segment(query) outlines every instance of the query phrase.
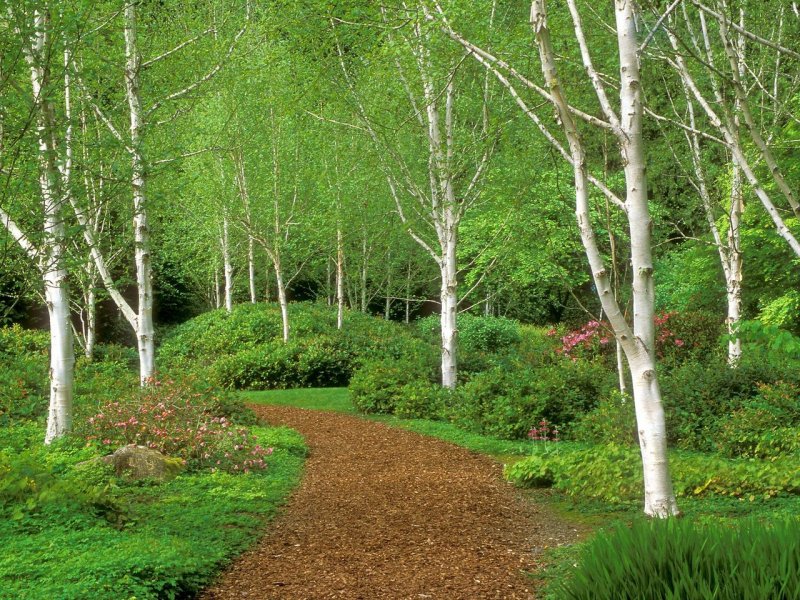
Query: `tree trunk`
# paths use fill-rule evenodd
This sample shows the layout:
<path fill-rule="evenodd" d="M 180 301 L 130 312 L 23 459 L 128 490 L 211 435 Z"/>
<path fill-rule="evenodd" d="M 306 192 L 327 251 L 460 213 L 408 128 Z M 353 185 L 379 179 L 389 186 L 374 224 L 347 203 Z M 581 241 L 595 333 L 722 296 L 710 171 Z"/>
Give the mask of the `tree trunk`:
<path fill-rule="evenodd" d="M 744 202 L 741 172 L 740 168 L 734 164 L 731 193 L 730 224 L 729 222 L 727 255 L 728 263 L 726 288 L 727 302 L 727 317 L 726 322 L 729 334 L 734 334 L 741 319 L 742 309 L 742 294 L 743 257 L 741 249 L 741 235 L 740 228 Z M 728 346 L 728 361 L 730 365 L 735 367 L 740 361 L 742 353 L 741 339 L 737 337 L 730 339 Z"/>
<path fill-rule="evenodd" d="M 629 0 L 615 0 L 617 33 L 620 65 L 620 119 L 613 113 L 600 80 L 591 63 L 573 0 L 569 2 L 576 37 L 581 45 L 583 62 L 603 111 L 618 139 L 626 182 L 626 205 L 631 241 L 631 258 L 633 270 L 633 330 L 628 324 L 614 296 L 610 278 L 598 246 L 591 219 L 585 151 L 558 76 L 555 58 L 548 28 L 544 0 L 532 0 L 531 19 L 540 53 L 543 73 L 569 145 L 576 197 L 576 213 L 582 240 L 602 307 L 627 358 L 632 375 L 633 393 L 643 466 L 645 494 L 644 512 L 650 516 L 666 517 L 678 513 L 668 468 L 664 416 L 655 365 L 654 332 L 654 296 L 650 233 L 651 221 L 648 208 L 643 143 L 641 131 L 642 109 L 634 9 Z"/>
<path fill-rule="evenodd" d="M 135 3 L 129 2 L 124 7 L 124 29 L 126 64 L 125 69 L 126 94 L 129 107 L 132 168 L 132 183 L 134 206 L 135 257 L 138 303 L 137 330 L 137 342 L 140 364 L 140 383 L 145 386 L 155 375 L 155 340 L 153 318 L 153 291 L 150 236 L 146 190 L 146 164 L 143 153 L 143 143 L 142 136 L 144 125 L 140 94 L 140 86 L 139 75 L 141 62 L 137 45 L 137 39 Z"/>
<path fill-rule="evenodd" d="M 37 253 L 30 242 L 6 215 L 3 220 L 6 227 L 33 259 L 38 258 L 43 280 L 50 327 L 50 394 L 45 441 L 47 445 L 71 429 L 74 370 L 74 352 L 65 256 L 65 218 L 64 211 L 65 195 L 59 187 L 60 176 L 57 158 L 54 105 L 48 96 L 48 74 L 45 53 L 52 50 L 49 43 L 50 15 L 36 11 L 34 15 L 34 37 L 24 47 L 25 58 L 29 65 L 38 140 L 39 181 L 43 212 L 43 241 L 41 253 Z"/>
<path fill-rule="evenodd" d="M 225 308 L 228 313 L 232 313 L 233 301 L 233 267 L 231 262 L 229 238 L 229 223 L 227 214 L 223 214 L 223 219 L 221 236 L 220 240 L 223 260 L 224 279 L 225 289 Z"/>
<path fill-rule="evenodd" d="M 361 297 L 360 302 L 360 307 L 361 311 L 366 313 L 368 308 L 367 303 L 368 259 L 368 253 L 367 232 L 364 228 L 362 242 L 362 263 L 360 273 L 360 280 L 361 286 L 360 293 Z"/>
<path fill-rule="evenodd" d="M 649 213 L 644 144 L 642 133 L 642 120 L 643 110 L 639 69 L 636 18 L 632 4 L 629 0 L 616 0 L 616 19 L 620 64 L 620 126 L 622 133 L 620 144 L 626 182 L 626 197 L 631 245 L 633 308 L 633 328 L 637 349 L 627 352 L 633 383 L 633 392 L 643 465 L 645 489 L 645 514 L 664 517 L 678 513 L 668 466 L 665 420 L 655 362 L 655 307 L 651 239 L 652 221 Z"/>
<path fill-rule="evenodd" d="M 456 250 L 457 234 L 455 228 L 449 228 L 441 262 L 441 328 L 442 350 L 441 360 L 442 384 L 445 388 L 454 389 L 457 384 L 457 306 L 458 302 L 457 293 L 457 273 Z"/>
<path fill-rule="evenodd" d="M 410 309 L 411 281 L 411 264 L 409 263 L 407 271 L 406 283 L 405 314 L 405 318 L 404 320 L 406 324 L 410 324 Z"/>
<path fill-rule="evenodd" d="M 248 275 L 250 298 L 252 304 L 257 304 L 256 285 L 255 262 L 255 256 L 254 241 L 252 237 L 248 235 Z"/>
<path fill-rule="evenodd" d="M 341 330 L 343 328 L 344 306 L 345 301 L 344 294 L 344 254 L 343 235 L 341 227 L 337 227 L 337 249 L 336 272 L 336 291 L 337 313 L 337 329 Z"/>
<path fill-rule="evenodd" d="M 279 254 L 275 254 L 273 258 L 273 263 L 276 279 L 278 299 L 280 307 L 282 320 L 282 333 L 284 343 L 288 342 L 290 333 L 290 328 L 288 310 L 288 303 L 286 289 L 284 281 L 284 276 Z"/>
<path fill-rule="evenodd" d="M 213 286 L 213 294 L 215 310 L 221 308 L 221 299 L 219 273 L 218 265 L 216 263 L 214 267 Z"/>

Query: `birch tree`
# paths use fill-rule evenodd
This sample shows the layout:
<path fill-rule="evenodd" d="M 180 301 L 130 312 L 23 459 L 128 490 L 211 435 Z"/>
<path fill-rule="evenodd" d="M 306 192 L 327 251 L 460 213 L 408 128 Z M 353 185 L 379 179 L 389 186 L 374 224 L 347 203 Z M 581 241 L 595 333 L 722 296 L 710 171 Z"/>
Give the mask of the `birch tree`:
<path fill-rule="evenodd" d="M 474 129 L 458 128 L 456 121 L 457 88 L 468 84 L 462 75 L 463 57 L 449 56 L 443 64 L 432 52 L 432 32 L 425 19 L 425 6 L 410 7 L 404 3 L 399 19 L 409 21 L 409 25 L 394 33 L 395 25 L 388 22 L 389 15 L 382 11 L 389 35 L 389 43 L 397 53 L 391 76 L 401 88 L 410 113 L 409 121 L 416 125 L 424 140 L 426 166 L 419 179 L 415 175 L 415 167 L 404 154 L 400 145 L 383 134 L 384 129 L 369 112 L 347 64 L 341 44 L 337 40 L 336 47 L 345 84 L 353 98 L 360 127 L 371 139 L 381 160 L 381 167 L 398 215 L 408 233 L 432 259 L 439 269 L 440 280 L 441 367 L 442 386 L 454 389 L 457 383 L 457 369 L 458 253 L 459 227 L 467 211 L 479 198 L 482 181 L 491 155 L 492 145 L 489 140 L 488 82 L 484 81 L 479 87 L 482 108 Z"/>
<path fill-rule="evenodd" d="M 157 118 L 167 108 L 174 108 L 175 104 L 187 98 L 216 76 L 233 53 L 237 43 L 246 30 L 246 24 L 236 33 L 219 61 L 195 79 L 180 89 L 160 95 L 147 107 L 143 101 L 143 74 L 216 30 L 212 27 L 173 46 L 152 58 L 143 61 L 139 47 L 138 20 L 138 5 L 134 2 L 125 2 L 122 11 L 124 50 L 123 78 L 127 108 L 128 135 L 123 134 L 106 108 L 97 102 L 85 84 L 81 85 L 84 99 L 113 136 L 127 151 L 130 161 L 130 180 L 133 202 L 134 261 L 136 275 L 137 307 L 135 311 L 118 291 L 96 242 L 88 235 L 89 227 L 79 210 L 75 211 L 82 226 L 98 271 L 109 294 L 130 325 L 136 335 L 140 366 L 140 380 L 143 386 L 155 377 L 155 331 L 153 319 L 154 298 L 150 212 L 150 203 L 148 197 L 148 178 L 156 165 L 169 163 L 197 152 L 193 151 L 163 159 L 148 160 L 146 142 L 150 129 L 171 121 L 181 114 L 180 108 L 170 117 L 160 122 Z"/>
<path fill-rule="evenodd" d="M 59 55 L 53 29 L 51 14 L 46 7 L 36 7 L 29 14 L 21 9 L 9 8 L 6 15 L 11 26 L 17 34 L 29 73 L 30 91 L 30 114 L 35 121 L 38 168 L 38 183 L 41 206 L 40 232 L 25 230 L 5 208 L 0 205 L 0 220 L 10 235 L 38 269 L 42 278 L 50 328 L 50 394 L 45 441 L 46 445 L 71 429 L 74 368 L 73 334 L 70 319 L 70 295 L 65 257 L 66 253 L 65 194 L 59 162 L 64 160 L 57 142 L 55 109 L 53 95 L 59 84 L 51 79 L 52 57 Z"/>
<path fill-rule="evenodd" d="M 606 75 L 601 75 L 596 68 L 584 32 L 581 16 L 575 0 L 568 0 L 567 4 L 585 78 L 583 82 L 594 94 L 601 117 L 577 108 L 570 102 L 561 78 L 548 24 L 548 15 L 545 0 L 532 0 L 530 20 L 539 54 L 545 86 L 539 86 L 510 65 L 468 41 L 452 27 L 441 5 L 434 4 L 446 34 L 464 47 L 502 83 L 515 101 L 535 123 L 545 137 L 572 166 L 578 226 L 601 306 L 626 357 L 632 375 L 632 387 L 644 473 L 644 513 L 664 518 L 678 512 L 668 467 L 665 420 L 657 374 L 654 333 L 654 290 L 651 239 L 652 220 L 649 214 L 644 146 L 642 131 L 643 110 L 636 23 L 638 16 L 632 3 L 625 0 L 615 0 L 614 7 L 615 32 L 619 73 L 619 107 L 615 110 L 607 90 Z M 614 295 L 610 276 L 599 246 L 591 215 L 590 189 L 593 184 L 612 204 L 625 213 L 629 227 L 632 273 L 633 323 L 629 324 Z M 624 202 L 589 172 L 579 120 L 608 132 L 617 139 L 625 182 Z M 540 116 L 531 109 L 516 87 L 514 81 L 545 99 L 555 110 L 567 146 L 562 145 Z"/>

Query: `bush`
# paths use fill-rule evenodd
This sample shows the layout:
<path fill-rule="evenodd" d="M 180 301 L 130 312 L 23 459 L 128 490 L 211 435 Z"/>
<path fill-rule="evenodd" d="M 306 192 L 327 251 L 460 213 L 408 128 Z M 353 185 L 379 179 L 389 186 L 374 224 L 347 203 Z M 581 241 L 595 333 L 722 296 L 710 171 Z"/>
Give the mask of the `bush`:
<path fill-rule="evenodd" d="M 87 469 L 83 469 L 81 473 L 65 473 L 63 466 L 48 460 L 47 452 L 41 448 L 33 448 L 17 453 L 6 450 L 0 452 L 0 514 L 15 521 L 27 520 L 37 515 L 46 514 L 72 520 L 102 516 L 113 522 L 120 522 L 124 515 L 123 507 L 113 496 L 109 485 L 93 483 Z M 93 469 L 102 470 L 104 465 L 95 465 Z M 105 479 L 106 472 L 99 479 Z"/>
<path fill-rule="evenodd" d="M 393 413 L 403 397 L 405 386 L 428 381 L 429 372 L 416 361 L 401 361 L 381 359 L 366 362 L 352 377 L 349 387 L 351 398 L 355 407 L 360 411 L 366 413 Z"/>
<path fill-rule="evenodd" d="M 714 436 L 716 432 L 718 420 L 727 416 L 759 396 L 762 384 L 773 385 L 780 381 L 792 386 L 800 386 L 800 372 L 789 363 L 771 362 L 746 354 L 736 368 L 732 368 L 720 357 L 705 364 L 693 362 L 687 362 L 662 375 L 660 379 L 667 422 L 667 429 L 670 443 L 682 448 L 709 451 L 715 448 Z"/>
<path fill-rule="evenodd" d="M 459 350 L 467 352 L 485 352 L 492 353 L 501 352 L 519 344 L 521 340 L 520 327 L 517 321 L 500 317 L 476 316 L 465 312 L 457 316 L 458 342 Z M 418 321 L 417 326 L 421 334 L 427 339 L 436 345 L 440 345 L 440 318 L 437 314 Z"/>
<path fill-rule="evenodd" d="M 445 414 L 448 401 L 452 395 L 451 391 L 436 384 L 425 381 L 414 381 L 401 387 L 394 403 L 394 415 L 403 418 L 426 419 L 441 419 Z"/>
<path fill-rule="evenodd" d="M 720 418 L 717 422 L 714 437 L 715 446 L 721 454 L 731 457 L 744 457 L 771 458 L 785 454 L 796 453 L 800 448 L 800 432 L 796 427 L 800 422 L 800 401 L 800 388 L 796 385 L 779 382 L 773 385 L 758 384 L 759 393 L 757 397 L 736 410 L 730 416 Z"/>
<path fill-rule="evenodd" d="M 574 440 L 598 444 L 613 443 L 624 445 L 636 444 L 638 440 L 636 418 L 632 397 L 614 390 L 609 397 L 602 399 L 594 409 L 580 416 L 570 429 L 570 438 Z"/>
<path fill-rule="evenodd" d="M 402 325 L 357 312 L 346 311 L 343 330 L 336 329 L 336 312 L 334 308 L 307 303 L 292 303 L 289 307 L 291 330 L 290 342 L 283 343 L 279 307 L 268 304 L 238 306 L 229 314 L 221 310 L 205 314 L 177 327 L 168 335 L 159 351 L 159 356 L 168 368 L 177 368 L 197 373 L 209 372 L 213 382 L 224 387 L 240 389 L 281 389 L 299 387 L 325 387 L 346 385 L 355 370 L 367 359 L 417 359 L 427 364 L 435 360 L 435 350 L 416 338 Z"/>
<path fill-rule="evenodd" d="M 560 587 L 559 597 L 577 600 L 629 599 L 656 600 L 667 598 L 680 598 L 686 600 L 727 600 L 796 599 L 800 588 L 800 523 L 796 520 L 765 523 L 752 519 L 729 525 L 717 523 L 702 524 L 686 520 L 637 520 L 630 527 L 620 526 L 599 534 L 586 546 L 581 554 L 578 567 Z"/>
<path fill-rule="evenodd" d="M 142 445 L 159 451 L 167 456 L 183 458 L 192 469 L 208 468 L 225 470 L 231 472 L 245 472 L 267 468 L 264 458 L 272 451 L 254 443 L 248 430 L 234 425 L 225 417 L 212 414 L 211 410 L 218 402 L 212 391 L 199 392 L 184 382 L 157 382 L 120 400 L 102 404 L 98 413 L 76 427 L 76 432 L 97 447 L 114 450 L 119 447 L 130 444 Z"/>
<path fill-rule="evenodd" d="M 562 427 L 593 406 L 613 388 L 613 374 L 600 365 L 580 360 L 562 360 L 550 366 L 532 369 L 516 365 L 505 367 L 498 367 L 476 375 L 459 389 L 458 398 L 451 419 L 457 424 L 471 430 L 507 439 L 523 439 L 531 427 L 543 418 L 552 423 Z"/>

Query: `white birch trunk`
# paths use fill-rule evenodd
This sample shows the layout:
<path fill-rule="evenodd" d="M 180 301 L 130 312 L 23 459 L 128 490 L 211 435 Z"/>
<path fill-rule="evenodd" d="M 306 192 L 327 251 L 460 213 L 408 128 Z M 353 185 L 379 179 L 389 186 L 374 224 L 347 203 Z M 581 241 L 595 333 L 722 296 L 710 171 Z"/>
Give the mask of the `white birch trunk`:
<path fill-rule="evenodd" d="M 140 365 L 140 383 L 144 386 L 155 377 L 155 338 L 153 318 L 153 292 L 150 235 L 146 189 L 146 164 L 143 153 L 143 143 L 142 136 L 144 127 L 143 112 L 140 95 L 140 81 L 139 77 L 141 61 L 137 45 L 136 4 L 130 1 L 124 7 L 124 30 L 126 63 L 125 70 L 126 95 L 129 107 L 132 172 L 132 184 L 134 207 L 134 225 L 135 257 L 138 303 L 137 326 L 136 331 Z"/>
<path fill-rule="evenodd" d="M 221 308 L 222 304 L 222 295 L 220 292 L 220 287 L 219 270 L 218 265 L 215 264 L 214 268 L 213 279 L 213 293 L 215 310 Z"/>
<path fill-rule="evenodd" d="M 233 267 L 231 261 L 229 238 L 229 223 L 227 214 L 223 214 L 222 230 L 220 238 L 223 262 L 224 281 L 225 289 L 224 287 L 225 308 L 228 313 L 232 313 L 233 303 Z"/>
<path fill-rule="evenodd" d="M 731 203 L 729 221 L 727 256 L 728 266 L 726 270 L 726 284 L 727 314 L 726 323 L 729 334 L 735 334 L 742 317 L 742 297 L 743 255 L 741 249 L 741 219 L 744 203 L 743 189 L 741 171 L 737 166 L 733 164 L 733 174 L 731 192 Z M 728 342 L 728 361 L 731 366 L 736 366 L 740 361 L 742 354 L 742 348 L 741 339 L 734 337 Z"/>
<path fill-rule="evenodd" d="M 655 365 L 654 332 L 654 294 L 650 231 L 651 223 L 648 207 L 643 142 L 641 133 L 642 109 L 634 13 L 631 3 L 626 0 L 615 0 L 617 32 L 620 66 L 620 121 L 613 112 L 603 87 L 591 63 L 574 3 L 570 2 L 576 36 L 581 47 L 584 64 L 604 113 L 618 137 L 626 181 L 626 206 L 631 238 L 631 255 L 633 271 L 633 331 L 628 325 L 614 297 L 612 286 L 597 243 L 591 221 L 585 153 L 573 118 L 559 81 L 547 24 L 544 0 L 533 0 L 531 7 L 531 21 L 537 38 L 544 75 L 569 144 L 575 179 L 576 213 L 583 243 L 602 307 L 627 358 L 632 375 L 633 393 L 644 473 L 644 512 L 652 516 L 665 517 L 678 513 L 668 468 L 665 421 Z"/>
<path fill-rule="evenodd" d="M 343 233 L 341 227 L 337 227 L 337 248 L 336 271 L 336 291 L 337 313 L 337 329 L 341 330 L 343 328 L 344 308 L 345 299 L 344 296 L 344 254 Z"/>
<path fill-rule="evenodd" d="M 255 261 L 255 256 L 254 241 L 252 237 L 248 235 L 248 275 L 250 298 L 252 304 L 257 304 L 256 284 Z"/>
<path fill-rule="evenodd" d="M 633 327 L 637 349 L 628 355 L 628 362 L 631 370 L 633 391 L 645 483 L 645 514 L 662 517 L 678 513 L 668 466 L 666 428 L 655 361 L 655 301 L 651 244 L 652 221 L 649 212 L 644 144 L 642 136 L 642 123 L 643 109 L 639 68 L 636 17 L 632 3 L 628 0 L 615 0 L 615 9 L 620 65 L 620 126 L 622 130 L 620 141 L 626 184 L 626 197 L 631 245 L 633 308 Z"/>
<path fill-rule="evenodd" d="M 48 86 L 44 53 L 49 51 L 49 16 L 37 11 L 34 15 L 34 36 L 23 50 L 30 69 L 33 101 L 36 112 L 36 123 L 38 142 L 39 181 L 43 211 L 43 249 L 39 258 L 50 325 L 50 393 L 45 444 L 67 433 L 71 429 L 74 370 L 74 356 L 73 337 L 65 261 L 65 246 L 64 193 L 59 188 L 60 173 L 57 164 L 55 134 L 55 118 L 53 104 L 47 96 Z M 31 257 L 37 256 L 29 242 L 5 214 L 3 223 Z"/>
<path fill-rule="evenodd" d="M 441 264 L 441 312 L 440 316 L 441 326 L 442 354 L 441 358 L 442 386 L 453 390 L 457 384 L 457 307 L 458 303 L 457 288 L 457 263 L 456 258 L 457 228 L 451 225 L 446 234 L 447 238 Z"/>
<path fill-rule="evenodd" d="M 290 326 L 288 312 L 288 303 L 282 267 L 279 257 L 278 255 L 274 260 L 274 265 L 279 303 L 281 312 L 282 322 L 282 335 L 284 343 L 288 342 L 290 334 Z"/>

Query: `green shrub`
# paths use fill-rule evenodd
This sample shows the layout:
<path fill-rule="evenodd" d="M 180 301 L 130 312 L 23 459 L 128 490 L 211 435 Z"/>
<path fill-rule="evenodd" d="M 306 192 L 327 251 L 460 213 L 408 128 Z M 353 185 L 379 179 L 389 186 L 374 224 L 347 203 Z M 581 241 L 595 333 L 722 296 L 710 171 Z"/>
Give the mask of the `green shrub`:
<path fill-rule="evenodd" d="M 753 519 L 741 521 L 735 524 L 705 523 L 673 519 L 637 520 L 629 527 L 621 525 L 600 533 L 582 550 L 577 568 L 558 590 L 559 597 L 574 600 L 632 599 L 643 600 L 661 600 L 667 598 L 687 600 L 732 600 L 795 599 L 800 597 L 800 523 L 795 519 L 770 523 L 764 523 Z"/>
<path fill-rule="evenodd" d="M 48 331 L 40 330 L 25 329 L 17 324 L 7 327 L 0 327 L 0 354 L 4 354 L 8 356 L 22 356 L 32 354 L 42 355 L 47 356 L 49 349 L 50 338 Z"/>
<path fill-rule="evenodd" d="M 457 318 L 458 340 L 459 350 L 469 352 L 487 352 L 491 353 L 500 352 L 517 345 L 521 340 L 520 326 L 517 321 L 500 317 L 477 316 L 466 313 L 460 313 Z M 417 326 L 421 334 L 432 343 L 439 345 L 440 333 L 440 318 L 437 314 L 417 321 Z"/>
<path fill-rule="evenodd" d="M 771 458 L 785 454 L 792 454 L 800 450 L 800 431 L 796 427 L 792 427 L 786 413 L 777 407 L 762 403 L 754 402 L 736 410 L 729 416 L 718 420 L 714 441 L 716 448 L 723 456 L 740 457 Z"/>
<path fill-rule="evenodd" d="M 535 369 L 527 368 L 518 364 L 498 367 L 476 374 L 460 388 L 451 419 L 457 424 L 471 430 L 508 439 L 521 439 L 525 437 L 531 426 L 543 419 L 562 427 L 593 406 L 613 388 L 614 375 L 601 365 L 586 361 L 562 359 L 552 365 Z"/>
<path fill-rule="evenodd" d="M 613 443 L 624 445 L 636 444 L 638 439 L 636 419 L 633 401 L 631 397 L 614 390 L 609 397 L 602 399 L 595 408 L 580 416 L 570 428 L 570 439 L 578 441 L 598 444 Z"/>
<path fill-rule="evenodd" d="M 366 413 L 394 413 L 398 402 L 402 400 L 404 387 L 408 385 L 428 381 L 430 373 L 424 366 L 415 361 L 401 361 L 385 359 L 379 359 L 366 362 L 353 376 L 350 382 L 349 388 L 353 404 L 360 411 Z"/>
<path fill-rule="evenodd" d="M 697 362 L 686 362 L 664 374 L 660 377 L 670 443 L 682 448 L 709 451 L 715 449 L 714 438 L 717 420 L 728 415 L 749 401 L 759 396 L 762 384 L 773 385 L 780 381 L 792 386 L 800 386 L 800 371 L 790 363 L 772 362 L 746 354 L 735 368 L 731 368 L 721 356 L 704 364 Z"/>
<path fill-rule="evenodd" d="M 424 419 L 441 419 L 445 413 L 449 398 L 452 396 L 452 392 L 441 386 L 427 381 L 413 381 L 401 387 L 394 403 L 394 414 L 401 418 Z"/>
<path fill-rule="evenodd" d="M 48 454 L 43 448 L 36 447 L 17 453 L 7 451 L 0 452 L 0 514 L 15 521 L 29 520 L 36 515 L 45 514 L 72 519 L 82 519 L 101 516 L 118 523 L 123 517 L 122 505 L 113 497 L 110 485 L 94 484 L 88 472 L 91 468 L 87 467 L 78 472 L 68 471 L 56 461 L 48 461 Z M 94 465 L 93 469 L 97 471 L 104 470 L 104 465 Z M 107 473 L 103 472 L 99 479 L 105 481 Z"/>
<path fill-rule="evenodd" d="M 281 389 L 297 387 L 325 387 L 346 385 L 355 370 L 367 359 L 416 359 L 428 364 L 435 360 L 435 350 L 414 336 L 402 325 L 357 312 L 346 311 L 342 330 L 336 329 L 336 308 L 307 303 L 292 303 L 289 307 L 291 330 L 289 343 L 283 343 L 279 307 L 269 304 L 236 306 L 232 313 L 217 311 L 202 315 L 173 329 L 158 352 L 166 368 L 205 374 L 207 370 L 213 382 L 224 387 L 240 389 Z"/>

